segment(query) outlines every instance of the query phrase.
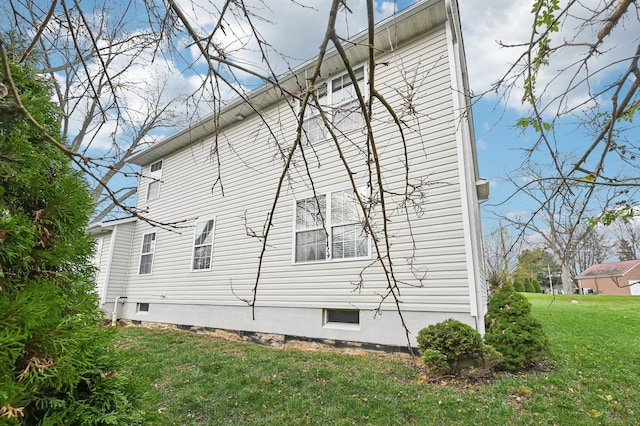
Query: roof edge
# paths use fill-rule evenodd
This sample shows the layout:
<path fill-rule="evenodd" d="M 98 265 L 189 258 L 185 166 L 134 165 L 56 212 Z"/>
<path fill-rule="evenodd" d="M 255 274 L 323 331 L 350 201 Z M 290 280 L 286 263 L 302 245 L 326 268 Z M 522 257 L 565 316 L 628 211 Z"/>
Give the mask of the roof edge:
<path fill-rule="evenodd" d="M 314 68 L 317 55 L 278 78 L 278 86 L 266 84 L 242 97 L 235 98 L 226 106 L 179 130 L 154 144 L 134 153 L 127 158 L 127 162 L 142 166 L 161 159 L 167 154 L 187 145 L 207 137 L 216 131 L 233 125 L 260 109 L 274 104 L 282 98 L 283 88 L 291 92 L 300 91 L 301 81 L 305 82 L 305 73 Z M 390 42 L 388 36 L 380 37 L 393 28 L 398 28 L 414 19 L 412 28 L 421 25 L 416 31 L 401 34 L 393 40 L 395 45 L 405 42 L 425 33 L 450 19 L 449 0 L 424 0 L 416 3 L 401 11 L 382 20 L 374 26 L 376 44 L 380 43 L 384 49 Z M 367 51 L 368 30 L 366 29 L 353 37 L 343 46 L 350 56 L 357 58 L 363 54 L 358 52 Z M 329 76 L 339 57 L 335 47 L 324 55 L 322 76 Z M 420 15 L 434 7 L 439 7 L 433 12 L 442 14 L 442 18 L 428 24 L 426 19 L 420 19 Z M 246 107 L 245 98 L 257 101 L 253 107 Z"/>

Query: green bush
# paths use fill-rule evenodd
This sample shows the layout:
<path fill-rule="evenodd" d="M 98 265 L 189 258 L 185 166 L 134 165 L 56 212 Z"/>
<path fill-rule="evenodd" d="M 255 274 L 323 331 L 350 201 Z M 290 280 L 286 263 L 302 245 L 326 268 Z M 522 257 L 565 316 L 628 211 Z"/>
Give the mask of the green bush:
<path fill-rule="evenodd" d="M 451 374 L 455 375 L 476 376 L 485 374 L 501 359 L 499 353 L 493 349 L 483 344 L 482 338 L 478 332 L 470 326 L 453 319 L 448 319 L 442 322 L 429 326 L 420 330 L 417 336 L 417 341 L 426 367 L 433 373 L 439 375 Z"/>
<path fill-rule="evenodd" d="M 537 280 L 533 280 L 533 291 L 536 293 L 542 293 L 542 290 L 540 282 Z"/>
<path fill-rule="evenodd" d="M 488 313 L 485 319 L 486 330 L 485 337 L 485 342 L 493 347 L 503 355 L 504 360 L 499 364 L 499 368 L 509 371 L 516 371 L 521 370 L 534 363 L 543 359 L 548 346 L 546 337 L 540 323 L 530 313 L 531 305 L 523 295 L 516 292 L 513 286 L 505 283 L 491 298 L 489 302 Z"/>
<path fill-rule="evenodd" d="M 536 293 L 534 283 L 535 280 L 531 278 L 528 278 L 524 280 L 524 291 L 530 293 Z"/>
<path fill-rule="evenodd" d="M 513 283 L 513 288 L 518 292 L 525 292 L 525 287 L 523 282 L 519 280 L 518 280 Z"/>
<path fill-rule="evenodd" d="M 90 262 L 94 243 L 84 230 L 94 206 L 86 182 L 71 166 L 69 158 L 25 118 L 17 107 L 15 99 L 10 95 L 0 99 L 0 420 L 2 424 L 95 425 L 141 423 L 141 414 L 133 409 L 128 399 L 126 378 L 117 374 L 117 365 L 111 349 L 112 331 L 101 326 L 102 317 L 94 290 L 93 271 Z M 47 83 L 23 66 L 10 64 L 13 78 L 26 108 L 49 136 L 60 141 L 58 110 L 50 101 L 51 96 Z M 7 82 L 5 75 L 0 70 L 0 80 Z"/>

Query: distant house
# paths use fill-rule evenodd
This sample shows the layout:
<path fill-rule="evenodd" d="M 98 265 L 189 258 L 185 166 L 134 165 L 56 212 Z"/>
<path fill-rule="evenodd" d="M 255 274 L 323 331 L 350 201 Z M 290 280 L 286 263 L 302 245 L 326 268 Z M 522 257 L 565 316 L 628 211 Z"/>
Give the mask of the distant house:
<path fill-rule="evenodd" d="M 581 293 L 586 294 L 635 295 L 640 295 L 640 260 L 630 260 L 626 261 L 598 264 L 593 265 L 581 273 L 576 277 L 579 287 Z"/>
<path fill-rule="evenodd" d="M 97 284 L 103 308 L 110 315 L 134 321 L 167 323 L 249 333 L 385 345 L 407 345 L 403 321 L 415 346 L 415 336 L 422 327 L 453 317 L 483 332 L 486 296 L 479 201 L 489 196 L 487 182 L 479 177 L 472 125 L 468 84 L 456 1 L 430 0 L 421 2 L 378 24 L 375 29 L 375 86 L 402 117 L 406 144 L 383 104 L 373 102 L 372 129 L 378 143 L 378 154 L 386 177 L 388 241 L 375 240 L 365 231 L 349 176 L 365 197 L 376 200 L 376 185 L 371 185 L 364 118 L 359 108 L 353 108 L 354 83 L 366 94 L 368 89 L 368 34 L 360 34 L 343 46 L 356 76 L 350 79 L 336 50 L 326 53 L 321 70 L 322 82 L 314 89 L 344 150 L 343 155 L 358 166 L 347 174 L 336 153 L 335 145 L 316 109 L 304 115 L 304 156 L 296 155 L 275 209 L 270 217 L 277 181 L 283 170 L 282 148 L 291 146 L 296 137 L 298 100 L 268 86 L 251 93 L 251 107 L 243 99 L 228 104 L 224 109 L 131 156 L 128 161 L 141 167 L 137 209 L 158 222 L 177 224 L 177 228 L 155 227 L 146 221 L 131 219 L 93 224 L 89 230 L 99 243 L 95 262 L 100 267 Z M 400 318 L 394 298 L 382 298 L 387 292 L 387 276 L 376 259 L 375 243 L 388 247 L 399 289 Z M 301 91 L 316 62 L 309 61 L 278 80 L 289 93 Z M 252 300 L 262 245 L 260 235 L 268 216 L 273 222 L 260 276 L 254 312 L 247 302 Z M 378 229 L 384 224 L 379 213 L 371 217 Z"/>

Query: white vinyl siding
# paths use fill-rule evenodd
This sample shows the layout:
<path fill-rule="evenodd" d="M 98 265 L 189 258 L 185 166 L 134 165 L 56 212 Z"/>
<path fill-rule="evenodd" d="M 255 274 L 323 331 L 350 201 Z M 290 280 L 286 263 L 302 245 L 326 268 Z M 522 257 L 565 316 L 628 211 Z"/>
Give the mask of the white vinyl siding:
<path fill-rule="evenodd" d="M 94 255 L 92 259 L 92 265 L 96 267 L 96 270 L 94 276 L 95 286 L 96 284 L 95 290 L 100 298 L 100 304 L 104 304 L 104 292 L 107 279 L 106 273 L 108 272 L 110 246 L 111 240 L 110 241 L 111 234 L 104 234 L 94 238 L 96 239 L 96 245 L 94 249 Z"/>
<path fill-rule="evenodd" d="M 161 202 L 149 204 L 149 216 L 160 222 L 178 224 L 175 231 L 158 231 L 161 242 L 156 249 L 152 276 L 138 276 L 134 259 L 127 288 L 129 301 L 148 301 L 156 294 L 166 295 L 160 302 L 185 305 L 246 306 L 243 300 L 251 300 L 263 243 L 264 228 L 274 203 L 277 182 L 282 171 L 281 150 L 286 151 L 295 138 L 296 118 L 289 106 L 284 103 L 262 110 L 263 117 L 249 115 L 225 128 L 215 137 L 196 141 L 172 153 L 163 153 L 164 160 Z M 376 66 L 376 86 L 397 112 L 407 111 L 403 117 L 408 164 L 404 160 L 405 147 L 398 130 L 379 102 L 373 104 L 372 123 L 385 180 L 390 252 L 397 280 L 402 283 L 402 309 L 424 312 L 469 313 L 469 299 L 467 263 L 455 134 L 458 124 L 452 111 L 452 93 L 444 29 L 436 29 L 429 34 L 404 45 L 390 54 L 377 56 L 378 63 L 389 62 L 389 66 Z M 297 202 L 311 198 L 314 193 L 325 198 L 327 214 L 332 216 L 330 194 L 349 187 L 348 175 L 331 144 L 318 143 L 311 150 L 306 144 L 305 159 L 298 151 L 294 156 L 287 179 L 274 210 L 257 292 L 259 307 L 326 309 L 359 309 L 362 321 L 369 317 L 364 310 L 377 308 L 387 285 L 384 272 L 377 262 L 373 240 L 369 245 L 370 255 L 344 261 L 330 261 L 340 249 L 331 244 L 332 238 L 348 250 L 357 250 L 358 233 L 349 233 L 349 220 L 322 223 L 305 217 L 303 229 L 295 223 Z M 356 131 L 341 136 L 342 147 L 358 187 L 376 192 L 376 184 L 370 190 L 366 157 L 366 135 Z M 215 216 L 209 265 L 216 273 L 192 273 L 195 251 L 194 218 L 210 218 L 213 211 Z M 297 233 L 309 232 L 303 245 L 314 248 L 315 261 L 295 262 Z M 404 198 L 406 166 L 411 184 L 422 183 L 423 198 L 415 196 L 409 205 Z M 142 223 L 136 231 L 134 247 L 141 247 L 143 234 L 154 229 Z M 379 231 L 383 223 L 379 212 L 372 216 L 372 226 Z M 390 299 L 382 303 L 382 309 L 395 310 Z M 358 292 L 353 289 L 362 277 L 364 285 Z M 387 241 L 381 239 L 378 244 L 384 250 Z M 138 207 L 147 207 L 143 197 Z M 406 223 L 407 216 L 412 222 L 409 228 Z"/>
<path fill-rule="evenodd" d="M 249 116 L 220 134 L 216 143 L 213 138 L 189 145 L 165 158 L 172 166 L 163 168 L 162 203 L 150 207 L 149 214 L 157 220 L 178 223 L 196 217 L 205 217 L 215 211 L 217 221 L 224 220 L 224 226 L 215 223 L 214 274 L 191 274 L 194 248 L 194 234 L 179 227 L 176 232 L 162 232 L 162 245 L 155 252 L 153 277 L 141 276 L 126 288 L 129 298 L 147 300 L 153 294 L 167 294 L 165 299 L 176 303 L 240 305 L 251 296 L 262 246 L 261 234 L 272 205 L 278 177 L 282 170 L 273 137 L 260 118 Z M 468 291 L 455 139 L 456 122 L 451 111 L 451 97 L 445 38 L 437 31 L 429 37 L 406 46 L 398 52 L 408 73 L 422 79 L 415 89 L 413 104 L 416 114 L 403 117 L 414 131 L 406 132 L 411 181 L 424 180 L 425 200 L 409 208 L 412 236 L 405 222 L 405 213 L 399 206 L 403 196 L 386 197 L 391 214 L 389 224 L 394 270 L 399 278 L 417 286 L 403 289 L 403 308 L 457 313 L 468 309 Z M 306 175 L 302 158 L 296 155 L 290 181 L 277 204 L 264 258 L 258 292 L 260 306 L 329 308 L 344 309 L 354 306 L 363 309 L 376 308 L 386 284 L 381 268 L 373 262 L 375 253 L 360 260 L 332 262 L 323 260 L 292 265 L 295 255 L 294 218 L 296 201 L 313 196 Z M 402 194 L 404 184 L 404 151 L 397 128 L 389 123 L 381 106 L 376 104 L 373 125 L 387 179 L 385 184 L 388 191 Z M 326 195 L 335 189 L 344 189 L 348 177 L 330 144 L 317 144 L 309 158 L 311 178 L 319 185 L 318 195 Z M 402 110 L 405 100 L 400 89 L 406 89 L 406 78 L 393 66 L 376 68 L 378 87 L 397 110 Z M 295 117 L 285 104 L 264 111 L 264 118 L 281 144 L 294 139 Z M 367 187 L 367 166 L 362 160 L 365 136 L 355 132 L 350 134 L 353 140 L 344 144 L 344 151 L 362 188 Z M 362 271 L 367 283 L 361 292 L 353 292 L 353 286 Z M 215 146 L 220 158 L 220 177 L 210 154 Z M 326 253 L 326 243 L 316 236 L 316 247 L 324 247 L 316 253 Z M 141 226 L 135 244 L 139 248 L 145 226 Z M 380 61 L 393 61 L 393 56 L 380 56 Z M 380 219 L 377 215 L 375 224 L 380 230 Z M 405 260 L 414 257 L 410 267 Z"/>
<path fill-rule="evenodd" d="M 114 226 L 101 237 L 103 242 L 101 248 L 100 271 L 97 286 L 102 304 L 113 302 L 114 298 L 122 295 L 127 281 L 131 274 L 136 275 L 136 268 L 139 266 L 135 259 L 132 262 L 132 255 L 137 259 L 135 253 L 139 245 L 133 245 L 134 232 L 136 227 L 134 221 L 130 220 L 127 220 Z M 134 268 L 132 273 L 130 268 Z"/>
<path fill-rule="evenodd" d="M 156 242 L 156 233 L 152 232 L 143 235 L 143 239 L 141 248 L 139 265 L 139 269 L 138 271 L 139 275 L 147 275 L 152 273 L 153 259 L 155 250 Z"/>
<path fill-rule="evenodd" d="M 207 220 L 196 222 L 193 251 L 192 270 L 207 270 L 211 269 L 211 264 L 213 249 L 214 219 L 209 219 Z"/>

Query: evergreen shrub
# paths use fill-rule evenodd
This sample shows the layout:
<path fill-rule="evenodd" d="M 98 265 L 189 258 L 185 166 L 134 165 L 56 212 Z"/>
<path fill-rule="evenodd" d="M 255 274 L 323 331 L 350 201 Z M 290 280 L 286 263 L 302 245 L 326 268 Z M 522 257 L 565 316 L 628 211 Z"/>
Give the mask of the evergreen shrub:
<path fill-rule="evenodd" d="M 472 327 L 457 320 L 448 319 L 442 322 L 434 324 L 420 330 L 417 336 L 418 345 L 422 354 L 422 358 L 428 370 L 437 375 L 449 375 L 478 376 L 487 374 L 501 359 L 500 354 L 492 348 L 484 344 L 481 335 Z"/>
<path fill-rule="evenodd" d="M 141 423 L 141 413 L 133 409 L 129 399 L 126 378 L 117 374 L 117 365 L 111 346 L 113 331 L 102 326 L 102 314 L 99 309 L 93 283 L 94 270 L 90 263 L 94 243 L 84 230 L 94 207 L 86 182 L 71 166 L 70 160 L 46 135 L 61 143 L 58 109 L 50 102 L 51 94 L 48 84 L 27 67 L 10 63 L 11 74 L 25 107 L 42 128 L 38 129 L 21 112 L 11 94 L 0 99 L 0 423 L 12 425 L 128 425 Z M 8 86 L 7 76 L 0 70 L 0 80 Z"/>
<path fill-rule="evenodd" d="M 493 347 L 505 357 L 498 367 L 508 371 L 516 371 L 524 369 L 534 363 L 542 360 L 548 347 L 547 339 L 541 325 L 531 314 L 531 306 L 526 297 L 516 291 L 512 285 L 505 283 L 492 296 L 489 302 L 488 312 L 485 318 L 485 342 Z"/>
<path fill-rule="evenodd" d="M 537 280 L 530 278 L 528 278 L 524 280 L 524 291 L 529 293 L 533 293 L 537 292 L 535 290 L 534 281 L 536 281 Z"/>
<path fill-rule="evenodd" d="M 515 291 L 520 292 L 525 292 L 525 288 L 524 284 L 521 280 L 517 280 L 513 283 L 513 287 Z"/>

